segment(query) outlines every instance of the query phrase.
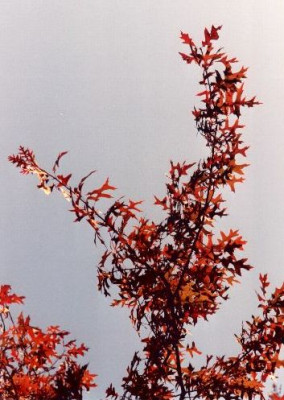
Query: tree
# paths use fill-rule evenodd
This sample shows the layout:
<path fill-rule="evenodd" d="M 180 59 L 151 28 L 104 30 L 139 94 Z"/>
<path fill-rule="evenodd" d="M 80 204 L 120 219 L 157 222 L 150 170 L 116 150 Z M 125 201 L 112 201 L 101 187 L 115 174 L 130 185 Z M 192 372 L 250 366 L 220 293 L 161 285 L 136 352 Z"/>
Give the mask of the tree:
<path fill-rule="evenodd" d="M 11 293 L 10 285 L 1 285 L 0 290 L 0 346 L 1 350 L 0 361 L 0 394 L 2 400 L 43 400 L 47 399 L 54 400 L 82 400 L 83 389 L 89 390 L 91 387 L 95 387 L 94 380 L 95 375 L 90 373 L 86 365 L 80 365 L 77 361 L 78 356 L 83 356 L 87 350 L 84 344 L 77 346 L 75 340 L 67 340 L 68 332 L 62 330 L 57 326 L 50 326 L 44 331 L 35 326 L 31 325 L 30 317 L 26 317 L 20 312 L 15 323 L 9 307 L 14 304 L 22 304 L 24 297 Z"/>
<path fill-rule="evenodd" d="M 265 382 L 283 363 L 279 356 L 283 335 L 284 284 L 269 295 L 267 289 L 269 285 L 267 274 L 260 275 L 260 290 L 258 294 L 260 314 L 245 323 L 236 338 L 241 347 L 239 352 L 233 357 L 207 355 L 205 364 L 199 369 L 193 365 L 194 354 L 202 354 L 188 335 L 190 328 L 217 312 L 222 301 L 228 300 L 229 291 L 244 271 L 252 268 L 240 253 L 244 248 L 245 242 L 238 230 L 216 233 L 215 221 L 226 216 L 222 191 L 226 187 L 235 192 L 235 184 L 243 182 L 244 168 L 249 165 L 242 162 L 248 148 L 242 141 L 240 117 L 243 107 L 252 107 L 259 104 L 255 97 L 247 98 L 244 93 L 244 83 L 247 67 L 236 68 L 237 58 L 231 58 L 221 49 L 215 49 L 213 44 L 219 37 L 220 26 L 209 29 L 205 29 L 202 44 L 199 48 L 188 34 L 181 33 L 182 42 L 187 46 L 187 53 L 180 53 L 186 64 L 196 64 L 202 71 L 200 98 L 201 103 L 193 112 L 198 133 L 204 137 L 209 155 L 197 163 L 171 162 L 164 199 L 155 198 L 155 205 L 162 208 L 164 217 L 161 222 L 154 222 L 140 216 L 140 201 L 116 199 L 109 206 L 107 201 L 113 197 L 114 188 L 107 178 L 102 185 L 86 193 L 83 189 L 86 180 L 94 171 L 86 176 L 75 186 L 70 185 L 71 174 L 65 176 L 58 173 L 59 163 L 66 152 L 60 153 L 50 173 L 38 164 L 32 150 L 20 146 L 19 154 L 10 156 L 9 160 L 25 174 L 36 174 L 39 180 L 38 188 L 49 194 L 57 188 L 69 202 L 76 222 L 84 220 L 94 229 L 95 239 L 106 249 L 98 265 L 98 288 L 107 296 L 115 296 L 111 305 L 128 307 L 133 325 L 139 334 L 143 345 L 143 354 L 135 352 L 122 383 L 122 395 L 111 384 L 106 391 L 106 398 L 115 399 L 163 400 L 170 399 L 264 399 Z"/>

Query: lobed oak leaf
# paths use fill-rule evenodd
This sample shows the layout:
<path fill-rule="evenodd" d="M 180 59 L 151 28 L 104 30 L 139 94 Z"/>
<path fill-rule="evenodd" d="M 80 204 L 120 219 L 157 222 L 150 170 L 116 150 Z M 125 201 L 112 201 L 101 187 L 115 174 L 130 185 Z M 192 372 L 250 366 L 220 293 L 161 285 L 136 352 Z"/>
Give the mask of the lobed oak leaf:
<path fill-rule="evenodd" d="M 193 40 L 191 39 L 187 33 L 183 33 L 181 30 L 181 35 L 180 37 L 184 44 L 189 44 L 187 45 L 193 46 L 194 44 Z"/>
<path fill-rule="evenodd" d="M 219 37 L 218 31 L 223 27 L 221 26 L 215 27 L 212 25 L 210 33 L 207 28 L 205 28 L 204 33 L 204 41 L 202 41 L 202 45 L 205 46 L 210 46 L 212 40 L 217 40 Z"/>
<path fill-rule="evenodd" d="M 270 284 L 267 278 L 267 274 L 261 275 L 263 274 L 259 274 L 259 278 L 261 283 L 261 290 L 264 296 L 266 293 L 266 288 L 269 287 Z"/>
<path fill-rule="evenodd" d="M 15 304 L 23 304 L 23 300 L 26 298 L 23 296 L 19 296 L 13 293 L 10 293 L 11 289 L 11 286 L 9 285 L 1 285 L 0 288 L 0 304 L 4 306 L 6 305 Z"/>
<path fill-rule="evenodd" d="M 117 189 L 116 187 L 109 185 L 109 178 L 107 178 L 107 179 L 101 187 L 90 192 L 87 195 L 88 200 L 92 200 L 96 201 L 101 198 L 103 197 L 105 198 L 109 198 L 113 197 L 109 194 L 107 193 L 104 193 L 109 190 L 113 190 L 112 191 Z"/>
<path fill-rule="evenodd" d="M 135 202 L 131 200 L 129 200 L 129 203 L 128 208 L 132 210 L 139 211 L 137 212 L 142 212 L 142 210 L 138 208 L 137 209 L 137 205 L 144 203 L 142 202 L 144 201 L 139 201 Z"/>
<path fill-rule="evenodd" d="M 159 199 L 155 196 L 154 195 L 155 200 L 154 204 L 158 205 L 164 208 L 163 209 L 163 210 L 167 210 L 169 208 L 167 204 L 168 197 L 167 199 L 166 195 L 162 200 Z"/>
<path fill-rule="evenodd" d="M 187 345 L 186 350 L 189 354 L 191 358 L 192 356 L 193 358 L 194 353 L 199 354 L 197 355 L 201 355 L 202 353 L 202 352 L 198 350 L 196 346 L 194 341 L 193 340 L 192 345 L 190 348 L 189 345 Z"/>
<path fill-rule="evenodd" d="M 110 386 L 106 389 L 106 393 L 107 397 L 114 397 L 112 398 L 116 399 L 118 398 L 118 394 L 115 390 L 115 389 L 111 383 Z"/>
<path fill-rule="evenodd" d="M 181 52 L 179 52 L 180 55 L 184 61 L 188 64 L 189 64 L 193 61 L 195 60 L 194 57 L 191 56 Z"/>
<path fill-rule="evenodd" d="M 237 165 L 237 163 L 234 167 L 233 171 L 238 174 L 241 175 L 243 175 L 244 174 L 243 169 L 249 166 L 251 164 L 241 164 Z"/>
<path fill-rule="evenodd" d="M 236 283 L 240 283 L 240 281 L 239 281 L 234 277 L 236 276 L 231 275 L 233 276 L 231 276 L 224 278 L 228 283 L 230 286 L 231 286 Z"/>
<path fill-rule="evenodd" d="M 82 344 L 79 346 L 78 347 L 75 345 L 76 341 L 74 340 L 69 342 L 69 346 L 67 347 L 70 347 L 67 352 L 70 355 L 74 356 L 76 359 L 79 356 L 84 356 L 84 355 L 88 349 L 84 344 Z M 72 348 L 71 346 L 72 344 Z"/>
<path fill-rule="evenodd" d="M 67 151 L 62 151 L 64 152 L 60 152 L 53 166 L 52 171 L 55 173 L 58 167 L 59 167 L 59 163 L 62 157 L 66 155 L 69 152 Z"/>
<path fill-rule="evenodd" d="M 66 176 L 61 175 L 57 175 L 57 177 L 58 181 L 59 181 L 57 186 L 58 188 L 62 187 L 66 187 L 67 186 L 70 179 L 72 175 L 73 174 L 70 174 Z"/>
<path fill-rule="evenodd" d="M 97 171 L 95 170 L 93 170 L 81 179 L 78 185 L 78 189 L 80 193 L 81 192 L 86 180 L 93 174 Z"/>
<path fill-rule="evenodd" d="M 238 183 L 242 183 L 244 180 L 244 178 L 240 177 L 241 178 L 237 178 L 233 175 L 232 174 L 226 182 L 230 188 L 232 192 L 235 192 L 235 184 Z"/>
<path fill-rule="evenodd" d="M 99 375 L 95 374 L 91 374 L 88 369 L 85 369 L 83 374 L 81 382 L 82 382 L 82 387 L 83 385 L 88 392 L 92 387 L 96 387 L 97 385 L 94 381 L 94 379 Z"/>
<path fill-rule="evenodd" d="M 219 37 L 218 32 L 222 27 L 222 25 L 221 25 L 217 27 L 216 27 L 212 25 L 211 30 L 211 40 L 217 40 Z"/>

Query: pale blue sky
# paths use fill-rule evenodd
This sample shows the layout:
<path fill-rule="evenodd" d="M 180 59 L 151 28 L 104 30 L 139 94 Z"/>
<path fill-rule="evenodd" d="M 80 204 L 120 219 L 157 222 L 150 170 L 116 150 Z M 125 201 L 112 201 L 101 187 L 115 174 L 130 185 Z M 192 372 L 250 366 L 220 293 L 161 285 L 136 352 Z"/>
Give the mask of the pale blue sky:
<path fill-rule="evenodd" d="M 156 215 L 152 208 L 153 194 L 163 195 L 164 174 L 168 169 L 170 159 L 196 161 L 204 154 L 204 141 L 196 135 L 190 111 L 194 104 L 199 71 L 183 63 L 177 52 L 184 50 L 179 38 L 180 29 L 200 40 L 205 26 L 223 25 L 220 42 L 231 55 L 238 57 L 243 65 L 249 66 L 247 85 L 248 93 L 257 95 L 264 105 L 244 113 L 245 139 L 251 147 L 248 156 L 251 166 L 247 171 L 245 184 L 239 186 L 235 195 L 227 194 L 230 215 L 221 227 L 238 228 L 248 241 L 245 254 L 256 268 L 253 272 L 245 274 L 241 284 L 232 291 L 232 298 L 215 317 L 195 330 L 195 341 L 204 352 L 229 353 L 236 347 L 232 333 L 240 331 L 241 323 L 257 310 L 254 291 L 258 286 L 258 273 L 268 272 L 274 285 L 283 281 L 284 208 L 284 137 L 283 133 L 284 119 L 283 105 L 284 93 L 284 4 L 282 0 L 234 1 L 222 0 L 206 1 L 176 0 L 137 1 L 131 0 L 47 0 L 0 0 L 0 105 L 2 142 L 0 175 L 1 195 L 1 253 L 0 282 L 11 284 L 17 292 L 27 297 L 25 310 L 39 326 L 57 324 L 72 332 L 72 336 L 90 346 L 89 358 L 92 370 L 98 374 L 99 387 L 94 393 L 93 399 L 99 399 L 109 381 L 119 384 L 138 342 L 125 312 L 108 307 L 108 302 L 96 290 L 95 268 L 100 250 L 94 247 L 90 229 L 85 225 L 74 224 L 66 202 L 57 195 L 47 197 L 35 188 L 36 182 L 32 177 L 22 177 L 6 160 L 7 155 L 16 151 L 20 144 L 33 148 L 43 166 L 51 166 L 58 153 L 63 150 L 71 151 L 63 163 L 65 172 L 74 171 L 75 181 L 92 169 L 99 171 L 93 182 L 102 182 L 107 175 L 119 191 L 133 199 L 145 199 L 145 210 L 151 217 Z"/>

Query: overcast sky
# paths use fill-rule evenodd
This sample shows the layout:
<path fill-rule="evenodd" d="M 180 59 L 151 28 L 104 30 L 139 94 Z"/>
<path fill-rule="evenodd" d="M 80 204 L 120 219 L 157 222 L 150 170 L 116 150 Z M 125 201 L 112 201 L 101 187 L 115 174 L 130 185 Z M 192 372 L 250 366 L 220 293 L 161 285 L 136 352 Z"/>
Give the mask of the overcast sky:
<path fill-rule="evenodd" d="M 245 184 L 239 186 L 235 195 L 227 194 L 229 215 L 221 227 L 238 228 L 248 242 L 245 253 L 256 270 L 245 274 L 240 285 L 232 291 L 231 298 L 208 323 L 203 323 L 195 332 L 195 342 L 205 353 L 230 354 L 237 348 L 232 334 L 240 332 L 241 322 L 257 311 L 254 291 L 258 286 L 258 273 L 268 272 L 272 283 L 278 286 L 283 279 L 284 209 L 284 114 L 283 110 L 284 88 L 284 2 L 280 0 L 199 1 L 183 0 L 101 0 L 31 0 L 0 0 L 0 73 L 1 155 L 0 174 L 1 196 L 1 251 L 0 282 L 11 284 L 16 292 L 27 296 L 25 312 L 30 314 L 34 323 L 44 327 L 54 323 L 72 332 L 72 336 L 90 346 L 89 359 L 91 369 L 98 374 L 99 387 L 91 398 L 99 400 L 110 381 L 118 385 L 138 344 L 137 338 L 124 311 L 111 308 L 96 288 L 96 264 L 100 254 L 93 244 L 92 231 L 85 225 L 73 224 L 67 203 L 57 195 L 47 197 L 37 189 L 33 177 L 23 177 L 6 161 L 7 155 L 16 152 L 19 144 L 33 148 L 41 165 L 50 167 L 60 151 L 69 150 L 70 154 L 63 160 L 64 172 L 74 172 L 74 183 L 93 168 L 99 171 L 94 178 L 94 185 L 101 183 L 107 177 L 119 189 L 118 194 L 145 201 L 144 207 L 148 216 L 156 217 L 152 208 L 153 194 L 162 195 L 170 159 L 196 161 L 204 154 L 204 142 L 196 133 L 191 113 L 198 87 L 199 71 L 183 63 L 177 52 L 184 50 L 179 38 L 180 30 L 187 32 L 197 40 L 201 39 L 204 26 L 223 25 L 220 43 L 230 55 L 237 56 L 242 65 L 249 66 L 247 92 L 256 96 L 265 104 L 245 113 L 243 121 L 246 125 L 245 140 L 251 147 L 247 157 L 251 165 L 247 172 Z"/>

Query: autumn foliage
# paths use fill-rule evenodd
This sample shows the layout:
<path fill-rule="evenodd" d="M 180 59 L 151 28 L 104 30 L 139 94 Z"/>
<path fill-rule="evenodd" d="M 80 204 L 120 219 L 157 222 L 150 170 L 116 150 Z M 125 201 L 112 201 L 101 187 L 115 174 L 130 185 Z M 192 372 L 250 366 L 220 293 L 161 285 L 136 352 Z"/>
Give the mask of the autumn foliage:
<path fill-rule="evenodd" d="M 85 365 L 78 364 L 77 358 L 84 355 L 87 349 L 83 344 L 78 346 L 75 341 L 68 338 L 69 332 L 61 330 L 58 326 L 50 326 L 44 331 L 31 324 L 30 317 L 26 317 L 20 312 L 15 322 L 10 310 L 11 305 L 23 303 L 24 297 L 11 293 L 11 287 L 3 284 L 0 288 L 0 344 L 1 348 L 0 359 L 0 399 L 5 400 L 80 400 L 84 389 L 88 390 L 95 386 L 94 381 L 95 375 L 91 374 Z"/>
<path fill-rule="evenodd" d="M 181 33 L 182 42 L 186 47 L 181 55 L 186 64 L 194 64 L 201 69 L 201 91 L 197 94 L 201 104 L 193 110 L 197 131 L 204 138 L 208 151 L 208 157 L 196 163 L 180 162 L 171 162 L 163 198 L 155 197 L 155 205 L 162 209 L 164 217 L 159 223 L 141 216 L 141 201 L 118 199 L 112 200 L 115 187 L 110 184 L 109 179 L 91 191 L 84 192 L 85 181 L 94 171 L 84 178 L 76 185 L 70 185 L 71 174 L 64 176 L 58 173 L 59 163 L 66 152 L 60 153 L 50 173 L 41 167 L 30 149 L 21 147 L 18 154 L 9 157 L 10 161 L 21 169 L 22 174 L 35 174 L 39 180 L 38 187 L 48 194 L 55 190 L 60 191 L 71 206 L 76 221 L 87 221 L 94 231 L 96 241 L 101 243 L 105 249 L 97 269 L 98 287 L 107 296 L 113 296 L 112 286 L 117 288 L 111 305 L 128 307 L 134 328 L 139 332 L 143 346 L 143 353 L 135 352 L 122 383 L 122 392 L 110 385 L 106 391 L 106 398 L 111 399 L 167 400 L 172 399 L 264 399 L 265 382 L 284 364 L 279 357 L 283 334 L 284 285 L 267 293 L 269 285 L 267 275 L 260 275 L 259 314 L 243 324 L 240 332 L 236 337 L 241 349 L 233 357 L 207 355 L 204 365 L 198 368 L 194 365 L 194 357 L 201 353 L 189 333 L 192 326 L 216 313 L 222 302 L 228 300 L 230 288 L 237 283 L 241 275 L 252 268 L 242 253 L 246 242 L 237 229 L 217 233 L 216 221 L 226 215 L 222 192 L 226 187 L 235 192 L 237 184 L 244 181 L 244 170 L 248 165 L 244 160 L 248 147 L 243 142 L 241 116 L 243 107 L 252 107 L 260 103 L 254 98 L 247 97 L 244 88 L 247 68 L 238 66 L 237 58 L 231 58 L 221 49 L 215 49 L 213 44 L 219 37 L 220 26 L 205 30 L 200 48 L 187 33 Z M 20 317 L 19 324 L 26 328 L 30 347 L 35 339 L 28 321 Z M 52 342 L 63 339 L 64 335 L 54 327 L 40 337 L 44 341 L 45 335 L 53 336 Z M 10 332 L 9 340 L 17 340 L 18 332 L 14 326 Z M 59 367 L 54 374 L 55 380 L 67 373 Z M 34 363 L 41 363 L 42 358 L 34 356 Z M 19 372 L 22 368 L 19 359 L 14 358 L 14 364 L 19 362 Z M 70 347 L 65 345 L 65 354 L 70 354 Z M 50 361 L 50 355 L 46 354 L 42 357 Z"/>

